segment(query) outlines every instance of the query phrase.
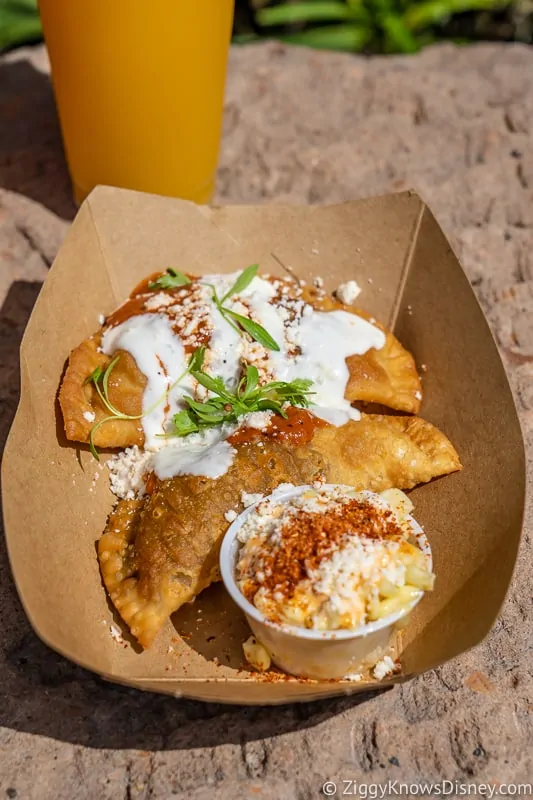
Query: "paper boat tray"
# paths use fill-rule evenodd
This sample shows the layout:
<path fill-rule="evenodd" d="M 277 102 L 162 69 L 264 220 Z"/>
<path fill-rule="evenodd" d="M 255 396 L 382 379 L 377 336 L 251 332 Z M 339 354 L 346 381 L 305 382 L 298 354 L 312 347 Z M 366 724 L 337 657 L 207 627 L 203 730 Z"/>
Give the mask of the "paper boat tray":
<path fill-rule="evenodd" d="M 100 470 L 85 447 L 80 450 L 65 439 L 57 403 L 58 386 L 70 350 L 98 328 L 98 316 L 112 311 L 143 276 L 171 265 L 198 274 L 238 270 L 258 261 L 264 271 L 281 274 L 287 269 L 306 279 L 323 275 L 328 290 L 353 277 L 363 288 L 360 305 L 392 328 L 403 344 L 413 352 L 423 376 L 424 398 L 421 415 L 445 431 L 458 450 L 464 471 L 413 490 L 417 518 L 424 526 L 432 546 L 437 577 L 435 592 L 423 598 L 403 636 L 402 673 L 393 680 L 403 680 L 436 666 L 477 644 L 491 629 L 510 582 L 520 536 L 524 499 L 524 456 L 521 434 L 510 389 L 495 343 L 466 276 L 426 204 L 412 192 L 325 207 L 199 207 L 183 201 L 100 187 L 82 205 L 38 298 L 21 347 L 21 399 L 3 460 L 3 502 L 9 554 L 19 594 L 36 633 L 53 649 L 104 678 L 143 689 L 207 700 L 238 703 L 278 703 L 317 698 L 374 687 L 372 683 L 301 681 L 249 672 L 243 663 L 242 642 L 249 634 L 243 618 L 218 584 L 175 614 L 150 651 L 140 653 L 124 630 L 124 644 L 110 635 L 110 622 L 119 627 L 100 580 L 95 547 L 113 503 L 105 469 Z"/>

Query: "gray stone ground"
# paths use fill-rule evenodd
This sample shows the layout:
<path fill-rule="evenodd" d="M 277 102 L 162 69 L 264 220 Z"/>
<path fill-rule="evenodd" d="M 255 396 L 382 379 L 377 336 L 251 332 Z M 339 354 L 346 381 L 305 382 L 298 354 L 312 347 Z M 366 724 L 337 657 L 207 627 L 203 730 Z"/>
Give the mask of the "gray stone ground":
<path fill-rule="evenodd" d="M 83 798 L 271 798 L 276 800 L 318 798 L 324 781 L 446 780 L 507 782 L 533 781 L 533 680 L 531 508 L 511 593 L 491 635 L 480 647 L 436 671 L 378 697 L 339 700 L 275 709 L 220 707 L 112 688 L 48 651 L 31 632 L 13 587 L 4 553 L 0 561 L 3 630 L 0 681 L 0 788 L 6 797 L 64 800 Z M 493 326 L 512 381 L 531 461 L 533 439 L 533 51 L 521 46 L 436 47 L 416 57 L 363 59 L 266 45 L 233 51 L 227 96 L 227 111 L 217 199 L 226 202 L 328 202 L 410 187 L 416 187 L 431 205 L 458 252 Z M 0 441 L 6 434 L 17 402 L 17 346 L 36 294 L 73 214 L 43 49 L 23 50 L 0 59 L 0 393 Z"/>

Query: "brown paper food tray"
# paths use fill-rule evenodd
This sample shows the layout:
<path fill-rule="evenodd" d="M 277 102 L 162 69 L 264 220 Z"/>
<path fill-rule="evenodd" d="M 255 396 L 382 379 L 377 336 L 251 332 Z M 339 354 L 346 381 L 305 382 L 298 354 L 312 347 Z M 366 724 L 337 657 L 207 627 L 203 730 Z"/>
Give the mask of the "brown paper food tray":
<path fill-rule="evenodd" d="M 510 582 L 520 536 L 524 499 L 524 458 L 521 434 L 508 382 L 492 336 L 467 279 L 430 211 L 416 194 L 410 192 L 328 207 L 201 207 L 182 201 L 101 187 L 93 192 L 80 210 L 37 301 L 21 347 L 21 401 L 3 458 L 4 517 L 10 558 L 20 596 L 35 631 L 53 650 L 110 680 L 150 690 L 208 700 L 239 703 L 277 703 L 305 700 L 373 688 L 376 683 L 316 682 L 253 674 L 244 668 L 241 645 L 249 633 L 243 618 L 218 584 L 175 614 L 150 650 L 141 654 L 124 631 L 125 644 L 117 643 L 110 634 L 110 622 L 118 626 L 101 583 L 94 547 L 113 503 L 106 476 L 84 447 L 80 450 L 65 440 L 55 397 L 69 351 L 98 327 L 98 314 L 111 312 L 143 276 L 170 265 L 195 273 L 234 271 L 259 261 L 262 270 L 282 274 L 287 268 L 303 278 L 323 275 L 328 290 L 353 277 L 362 285 L 361 306 L 392 327 L 423 370 L 424 401 L 421 415 L 441 428 L 456 446 L 465 470 L 417 489 L 412 493 L 418 519 L 425 527 L 432 546 L 437 577 L 436 590 L 419 604 L 403 637 L 402 680 L 432 668 L 480 642 L 492 626 Z"/>

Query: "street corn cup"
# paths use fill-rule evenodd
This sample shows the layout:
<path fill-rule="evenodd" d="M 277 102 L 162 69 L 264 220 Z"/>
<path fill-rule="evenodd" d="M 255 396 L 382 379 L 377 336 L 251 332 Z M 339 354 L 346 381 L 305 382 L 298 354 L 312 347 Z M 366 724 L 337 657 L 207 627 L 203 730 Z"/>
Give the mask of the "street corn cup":
<path fill-rule="evenodd" d="M 421 528 L 411 515 L 413 505 L 407 496 L 395 489 L 376 494 L 368 491 L 358 492 L 347 486 L 327 484 L 319 486 L 282 487 L 249 507 L 232 524 L 225 535 L 220 554 L 221 575 L 229 594 L 244 612 L 258 644 L 264 647 L 274 664 L 290 674 L 317 679 L 342 678 L 371 668 L 388 652 L 394 631 L 434 583 L 430 546 Z"/>

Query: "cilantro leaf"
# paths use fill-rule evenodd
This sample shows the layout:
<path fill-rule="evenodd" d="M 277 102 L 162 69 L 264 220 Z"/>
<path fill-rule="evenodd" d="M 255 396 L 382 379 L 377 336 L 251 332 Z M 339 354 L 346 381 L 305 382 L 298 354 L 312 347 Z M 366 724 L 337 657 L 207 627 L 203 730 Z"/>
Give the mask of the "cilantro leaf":
<path fill-rule="evenodd" d="M 190 284 L 191 280 L 184 274 L 171 267 L 166 270 L 166 273 L 162 275 L 157 279 L 148 284 L 148 289 L 170 289 L 179 287 L 185 285 Z"/>

